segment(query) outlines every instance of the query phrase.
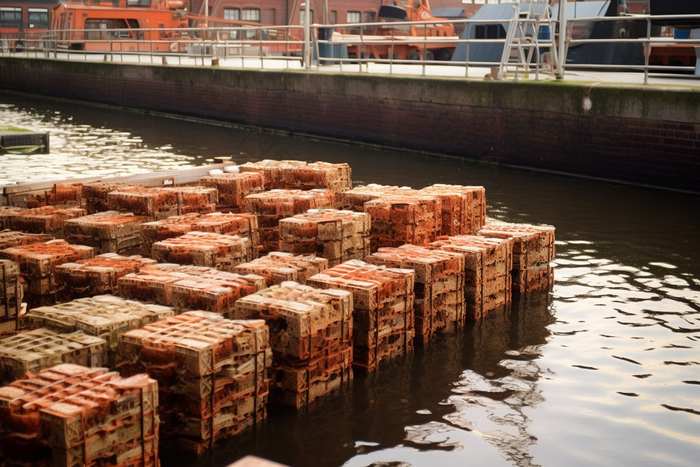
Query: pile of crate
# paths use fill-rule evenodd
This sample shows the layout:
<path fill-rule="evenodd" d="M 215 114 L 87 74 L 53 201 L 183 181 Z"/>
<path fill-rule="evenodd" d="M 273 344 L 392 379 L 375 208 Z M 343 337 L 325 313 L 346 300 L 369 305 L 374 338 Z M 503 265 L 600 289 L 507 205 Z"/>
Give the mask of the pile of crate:
<path fill-rule="evenodd" d="M 0 260 L 0 322 L 8 321 L 16 318 L 20 315 L 21 311 L 24 294 L 23 288 L 20 282 L 20 270 L 19 266 L 16 262 L 7 260 Z"/>
<path fill-rule="evenodd" d="M 18 207 L 14 206 L 0 206 L 0 230 L 11 229 L 11 222 L 12 218 L 16 216 L 25 210 L 25 208 Z"/>
<path fill-rule="evenodd" d="M 318 189 L 305 191 L 297 190 L 274 189 L 266 192 L 248 195 L 245 199 L 246 208 L 248 212 L 257 216 L 260 233 L 260 254 L 279 250 L 279 221 L 284 218 L 304 213 L 311 209 L 317 209 L 334 208 L 336 199 L 334 193 L 328 190 Z"/>
<path fill-rule="evenodd" d="M 212 187 L 216 189 L 218 193 L 218 201 L 217 210 L 239 213 L 245 212 L 245 196 L 264 191 L 263 178 L 261 173 L 253 172 L 244 172 L 242 173 L 226 173 L 210 175 L 203 177 L 199 179 L 200 184 L 207 187 Z"/>
<path fill-rule="evenodd" d="M 474 235 L 446 237 L 430 244 L 428 248 L 444 250 L 461 254 L 465 257 L 465 289 L 466 318 L 472 320 L 478 320 L 486 317 L 491 313 L 509 313 L 512 300 L 512 284 L 511 273 L 513 261 L 513 239 L 490 238 Z"/>
<path fill-rule="evenodd" d="M 51 235 L 45 234 L 34 234 L 8 230 L 0 231 L 0 250 L 12 247 L 31 244 L 34 243 L 45 242 L 55 239 Z"/>
<path fill-rule="evenodd" d="M 0 456 L 10 465 L 69 467 L 79 466 L 96 467 L 107 465 L 158 467 L 158 462 L 159 420 L 156 412 L 158 405 L 158 387 L 156 381 L 143 374 L 125 378 L 104 368 L 93 369 L 73 364 L 60 364 L 26 379 L 19 380 L 0 388 Z"/>
<path fill-rule="evenodd" d="M 120 349 L 124 362 L 121 367 L 123 374 L 130 375 L 145 372 L 158 381 L 160 390 L 159 414 L 162 424 L 161 439 L 168 445 L 199 453 L 209 448 L 220 439 L 238 434 L 266 418 L 266 406 L 269 389 L 267 373 L 271 363 L 268 328 L 262 320 L 242 321 L 225 319 L 218 314 L 196 311 L 164 319 L 120 336 Z"/>
<path fill-rule="evenodd" d="M 157 188 L 147 188 L 140 186 L 120 188 L 107 194 L 107 204 L 110 210 L 132 213 L 139 216 L 150 216 L 157 220 L 172 216 L 195 212 L 203 213 L 214 212 L 218 201 L 218 195 L 216 189 L 203 187 L 179 187 Z"/>
<path fill-rule="evenodd" d="M 79 182 L 75 184 L 54 184 L 51 189 L 42 194 L 31 194 L 27 195 L 26 203 L 29 208 L 33 208 L 50 205 L 53 206 L 59 205 L 68 206 L 81 206 L 82 196 L 81 197 L 82 186 Z"/>
<path fill-rule="evenodd" d="M 385 195 L 393 193 L 402 192 L 409 189 L 396 186 L 391 186 L 375 184 L 369 184 L 369 185 L 353 188 L 344 192 L 339 195 L 339 205 L 342 209 L 351 210 L 357 212 L 364 212 L 364 203 L 377 199 Z"/>
<path fill-rule="evenodd" d="M 215 212 L 202 215 L 195 213 L 186 214 L 181 216 L 175 216 L 159 221 L 145 223 L 140 225 L 141 247 L 142 245 L 141 255 L 150 256 L 152 251 L 152 245 L 157 242 L 180 236 L 192 231 L 208 232 L 226 235 L 234 235 L 247 238 L 251 247 L 251 255 L 256 258 L 260 243 L 257 216 L 247 213 L 223 213 Z"/>
<path fill-rule="evenodd" d="M 270 345 L 273 351 L 271 378 L 271 402 L 289 405 L 298 408 L 334 391 L 345 387 L 352 379 L 352 294 L 347 291 L 332 289 L 321 290 L 291 282 L 284 282 L 243 298 L 236 302 L 235 319 L 264 319 L 270 330 Z"/>
<path fill-rule="evenodd" d="M 42 328 L 61 333 L 72 333 L 76 331 L 81 331 L 88 335 L 104 339 L 107 343 L 107 357 L 104 363 L 112 369 L 118 362 L 118 356 L 117 352 L 119 335 L 132 329 L 138 328 L 168 316 L 174 315 L 174 310 L 170 307 L 142 303 L 124 299 L 110 295 L 104 295 L 87 298 L 79 299 L 56 305 L 35 308 L 22 317 L 22 327 L 34 330 Z"/>
<path fill-rule="evenodd" d="M 60 285 L 56 279 L 55 273 L 58 266 L 65 263 L 91 258 L 95 255 L 93 248 L 79 245 L 72 245 L 63 240 L 53 240 L 46 242 L 21 245 L 0 250 L 0 258 L 12 260 L 19 264 L 21 276 L 28 285 L 29 294 L 28 299 L 30 307 L 55 304 L 56 299 L 56 293 L 60 291 Z"/>
<path fill-rule="evenodd" d="M 253 274 L 263 277 L 268 287 L 274 285 L 278 285 L 286 281 L 292 281 L 301 284 L 305 284 L 308 279 L 328 268 L 328 260 L 314 255 L 295 255 L 291 253 L 279 252 L 272 252 L 267 255 L 256 259 L 251 262 L 238 265 L 233 268 L 231 272 L 242 274 Z"/>
<path fill-rule="evenodd" d="M 10 336 L 0 337 L 0 384 L 5 385 L 19 379 L 24 378 L 27 372 L 36 373 L 44 369 L 63 363 L 71 363 L 91 367 L 101 367 L 107 364 L 107 342 L 101 338 L 87 335 L 81 331 L 63 334 L 44 328 L 39 328 Z"/>
<path fill-rule="evenodd" d="M 335 193 L 340 193 L 352 188 L 351 169 L 347 163 L 334 164 L 323 162 L 314 162 L 301 166 L 289 165 L 282 168 L 282 182 L 285 189 L 300 189 L 304 190 L 317 189 L 326 189 Z"/>
<path fill-rule="evenodd" d="M 126 298 L 172 306 L 179 311 L 192 310 L 205 310 L 231 317 L 234 310 L 235 302 L 242 297 L 266 288 L 265 278 L 251 274 L 238 274 L 205 267 L 176 265 L 172 264 L 159 264 L 142 268 L 138 273 L 126 275 L 118 280 L 119 295 Z"/>
<path fill-rule="evenodd" d="M 262 176 L 264 189 L 267 190 L 286 189 L 282 177 L 283 168 L 302 167 L 308 163 L 302 161 L 286 160 L 271 160 L 267 159 L 261 161 L 253 162 L 249 162 L 239 166 L 238 167 L 240 173 L 258 173 Z"/>
<path fill-rule="evenodd" d="M 442 217 L 441 228 L 441 234 L 446 236 L 469 235 L 476 235 L 485 223 L 486 219 L 485 187 L 475 186 L 448 185 L 442 184 L 435 184 L 418 190 L 419 193 L 434 196 L 440 200 Z"/>
<path fill-rule="evenodd" d="M 88 214 L 85 209 L 78 207 L 67 207 L 46 206 L 24 210 L 10 218 L 11 229 L 31 233 L 44 233 L 59 238 L 63 238 L 63 232 L 64 222 L 69 219 L 77 218 Z"/>
<path fill-rule="evenodd" d="M 488 223 L 480 230 L 479 235 L 496 238 L 511 238 L 513 242 L 513 291 L 520 294 L 541 290 L 550 290 L 553 284 L 553 273 L 550 264 L 555 255 L 555 227 L 547 225 L 539 225 L 504 223 Z"/>
<path fill-rule="evenodd" d="M 328 269 L 306 281 L 309 286 L 325 289 L 331 288 L 349 291 L 353 296 L 353 366 L 364 371 L 375 370 L 380 361 L 399 355 L 404 355 L 413 349 L 414 335 L 414 298 L 415 274 L 414 270 L 389 268 L 365 263 L 357 260 L 352 260 Z"/>
<path fill-rule="evenodd" d="M 167 263 L 188 264 L 192 265 L 228 269 L 238 264 L 244 263 L 252 260 L 252 250 L 249 238 L 232 235 L 225 235 L 208 232 L 193 231 L 179 237 L 170 238 L 153 244 L 151 257 L 158 262 Z"/>
<path fill-rule="evenodd" d="M 299 254 L 316 254 L 328 260 L 331 267 L 352 259 L 364 260 L 369 253 L 370 219 L 368 214 L 330 209 L 312 209 L 305 213 L 279 220 L 280 236 L 279 249 L 284 252 Z"/>
<path fill-rule="evenodd" d="M 56 281 L 63 290 L 62 296 L 63 300 L 70 300 L 98 295 L 111 294 L 116 294 L 118 290 L 117 283 L 118 279 L 126 274 L 138 272 L 141 268 L 156 263 L 155 260 L 144 258 L 140 256 L 123 256 L 112 253 L 107 253 L 93 258 L 69 263 L 64 263 L 56 268 Z"/>
<path fill-rule="evenodd" d="M 130 213 L 122 213 L 115 211 L 106 211 L 64 221 L 64 230 L 65 238 L 69 243 L 90 246 L 94 248 L 96 254 L 105 253 L 130 254 L 138 253 L 141 243 L 139 231 L 139 225 L 151 219 L 144 216 L 136 216 Z"/>
<path fill-rule="evenodd" d="M 364 205 L 365 212 L 369 214 L 371 219 L 371 250 L 375 251 L 381 247 L 398 247 L 405 244 L 420 245 L 424 246 L 437 238 L 441 232 L 441 202 L 434 196 L 421 194 L 413 190 L 407 190 L 402 194 L 387 194 L 373 200 L 367 201 Z"/>
<path fill-rule="evenodd" d="M 130 189 L 133 185 L 123 182 L 96 181 L 83 184 L 81 191 L 82 203 L 89 214 L 92 214 L 109 210 L 108 203 L 108 194 L 115 191 Z"/>
<path fill-rule="evenodd" d="M 423 247 L 411 245 L 405 245 L 398 248 L 381 248 L 366 259 L 371 264 L 382 265 L 390 268 L 411 269 L 415 271 L 415 314 L 416 342 L 427 343 L 439 333 L 453 332 L 463 328 L 465 324 L 464 282 L 465 260 L 463 255 L 441 250 L 433 250 Z"/>

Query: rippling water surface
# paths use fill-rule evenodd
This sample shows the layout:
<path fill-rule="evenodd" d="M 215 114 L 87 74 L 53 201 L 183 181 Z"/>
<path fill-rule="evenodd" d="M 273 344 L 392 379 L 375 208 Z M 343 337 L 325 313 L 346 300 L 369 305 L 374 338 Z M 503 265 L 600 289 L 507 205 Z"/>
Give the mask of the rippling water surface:
<path fill-rule="evenodd" d="M 0 123 L 51 132 L 52 154 L 43 156 L 0 156 L 0 185 L 21 181 L 91 175 L 123 174 L 201 164 L 215 156 L 232 156 L 238 163 L 265 158 L 350 162 L 355 182 L 407 185 L 417 188 L 434 183 L 454 183 L 486 186 L 489 216 L 506 221 L 554 224 L 558 229 L 554 292 L 519 299 L 510 315 L 472 324 L 462 333 L 442 339 L 369 375 L 357 374 L 351 390 L 298 411 L 270 409 L 269 420 L 254 433 L 219 446 L 200 459 L 164 451 L 163 466 L 198 465 L 224 466 L 245 454 L 255 454 L 294 466 L 459 466 L 697 466 L 700 458 L 700 249 L 699 197 L 402 153 L 116 111 L 0 94 Z"/>

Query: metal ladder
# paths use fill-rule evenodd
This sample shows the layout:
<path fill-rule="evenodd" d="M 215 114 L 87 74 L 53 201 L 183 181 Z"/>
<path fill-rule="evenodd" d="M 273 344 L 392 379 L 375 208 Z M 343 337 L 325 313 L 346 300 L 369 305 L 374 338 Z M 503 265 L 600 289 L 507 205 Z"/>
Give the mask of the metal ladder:
<path fill-rule="evenodd" d="M 551 16 L 549 0 L 516 0 L 513 6 L 514 10 L 514 15 L 510 23 L 505 40 L 503 52 L 496 79 L 502 79 L 514 71 L 514 80 L 518 79 L 520 73 L 527 74 L 534 69 L 535 73 L 535 79 L 539 79 L 539 73 L 541 69 L 558 69 L 558 58 L 554 36 L 555 26 Z M 542 60 L 544 56 L 543 49 L 549 49 L 550 62 L 543 65 Z M 549 37 L 540 38 L 540 31 L 549 31 Z"/>

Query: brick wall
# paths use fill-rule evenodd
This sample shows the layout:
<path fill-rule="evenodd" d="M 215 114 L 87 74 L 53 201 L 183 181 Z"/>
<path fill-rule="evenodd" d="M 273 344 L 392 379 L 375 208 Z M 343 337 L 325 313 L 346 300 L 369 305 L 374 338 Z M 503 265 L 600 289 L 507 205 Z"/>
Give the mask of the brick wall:
<path fill-rule="evenodd" d="M 698 192 L 700 157 L 700 93 L 689 90 L 596 85 L 591 89 L 582 84 L 541 82 L 522 83 L 428 78 L 325 74 L 275 71 L 225 70 L 214 68 L 56 62 L 38 59 L 0 58 L 0 88 L 25 92 L 225 120 L 240 123 L 442 153 L 491 162 Z M 587 113 L 582 104 L 587 95 L 593 106 Z"/>

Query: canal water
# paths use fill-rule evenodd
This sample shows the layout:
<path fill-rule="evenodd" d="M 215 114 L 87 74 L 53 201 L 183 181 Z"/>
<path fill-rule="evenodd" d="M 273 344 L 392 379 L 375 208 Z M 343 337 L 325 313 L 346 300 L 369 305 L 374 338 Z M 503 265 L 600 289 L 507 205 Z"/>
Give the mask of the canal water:
<path fill-rule="evenodd" d="M 0 156 L 0 185 L 30 180 L 131 173 L 198 165 L 218 156 L 230 156 L 239 163 L 267 158 L 350 163 L 355 183 L 380 183 L 418 188 L 435 183 L 485 186 L 489 216 L 503 221 L 553 224 L 557 230 L 554 292 L 528 297 L 515 303 L 510 316 L 469 325 L 465 331 L 417 349 L 410 357 L 385 365 L 372 375 L 357 374 L 350 390 L 297 411 L 271 407 L 268 421 L 253 433 L 222 444 L 200 458 L 171 452 L 162 452 L 163 466 L 224 466 L 248 453 L 296 466 L 592 466 L 697 466 L 700 455 L 700 246 L 699 196 L 628 186 L 355 145 L 318 141 L 299 137 L 9 95 L 0 93 L 0 124 L 51 132 L 51 155 Z"/>

